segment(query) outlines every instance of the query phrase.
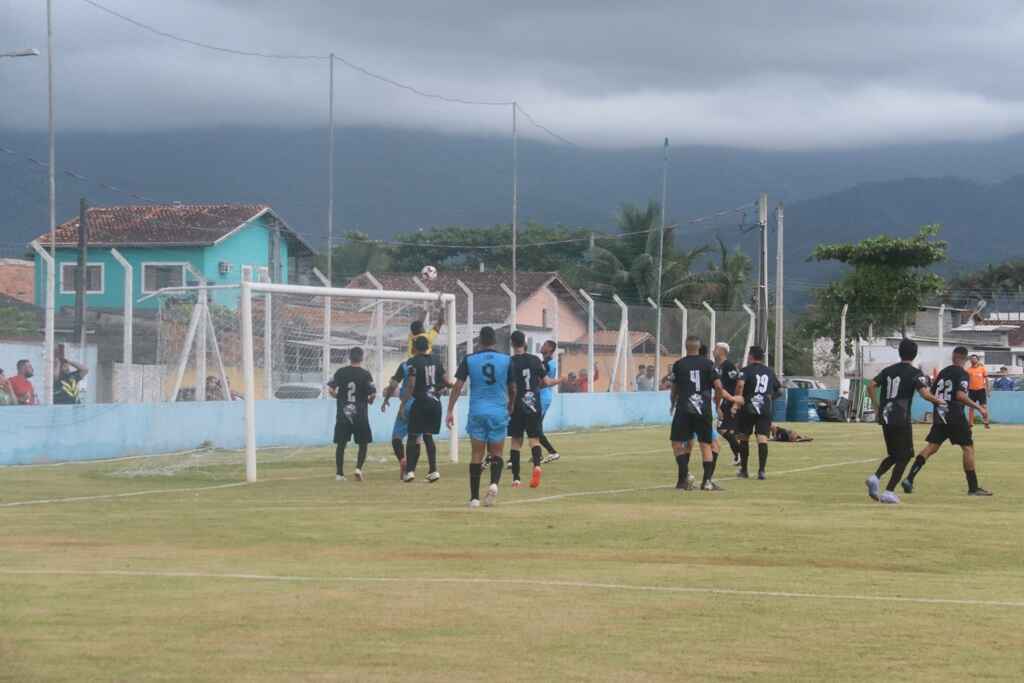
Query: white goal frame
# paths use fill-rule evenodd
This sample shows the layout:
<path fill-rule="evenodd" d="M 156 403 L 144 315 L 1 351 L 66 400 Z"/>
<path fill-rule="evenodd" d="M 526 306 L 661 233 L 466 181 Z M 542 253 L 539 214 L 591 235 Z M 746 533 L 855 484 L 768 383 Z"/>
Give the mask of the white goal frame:
<path fill-rule="evenodd" d="M 444 306 L 447 331 L 447 346 L 446 371 L 454 375 L 457 356 L 457 334 L 455 300 L 455 294 L 389 290 L 321 287 L 258 282 L 242 279 L 240 293 L 240 307 L 243 373 L 244 377 L 244 415 L 246 482 L 257 482 L 255 371 L 254 340 L 252 313 L 252 294 L 293 294 L 339 298 L 375 300 L 391 300 L 415 302 L 438 302 Z M 449 445 L 451 462 L 458 463 L 459 437 L 458 415 L 450 432 Z"/>

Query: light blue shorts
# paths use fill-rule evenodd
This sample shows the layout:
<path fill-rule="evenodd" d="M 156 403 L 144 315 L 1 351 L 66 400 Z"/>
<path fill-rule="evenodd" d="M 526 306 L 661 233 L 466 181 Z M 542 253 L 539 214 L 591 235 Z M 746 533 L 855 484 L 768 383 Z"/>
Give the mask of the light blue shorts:
<path fill-rule="evenodd" d="M 467 432 L 471 439 L 487 443 L 503 443 L 507 433 L 509 419 L 507 414 L 482 414 L 476 415 L 470 414 L 467 423 Z"/>
<path fill-rule="evenodd" d="M 408 417 L 413 403 L 413 399 L 411 399 L 406 403 L 404 415 L 400 410 L 395 420 L 392 433 L 392 440 L 397 439 L 404 440 L 408 435 Z"/>

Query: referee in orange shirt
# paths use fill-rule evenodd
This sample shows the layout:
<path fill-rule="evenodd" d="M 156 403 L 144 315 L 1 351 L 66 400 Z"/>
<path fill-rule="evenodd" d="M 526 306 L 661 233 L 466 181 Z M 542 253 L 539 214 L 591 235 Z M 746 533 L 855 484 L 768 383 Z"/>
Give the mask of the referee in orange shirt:
<path fill-rule="evenodd" d="M 986 405 L 990 390 L 990 385 L 986 367 L 980 360 L 978 354 L 972 354 L 969 358 L 969 363 L 966 369 L 969 376 L 968 396 L 971 400 L 980 405 Z M 974 410 L 972 406 L 968 412 L 968 425 L 973 428 L 974 422 Z"/>

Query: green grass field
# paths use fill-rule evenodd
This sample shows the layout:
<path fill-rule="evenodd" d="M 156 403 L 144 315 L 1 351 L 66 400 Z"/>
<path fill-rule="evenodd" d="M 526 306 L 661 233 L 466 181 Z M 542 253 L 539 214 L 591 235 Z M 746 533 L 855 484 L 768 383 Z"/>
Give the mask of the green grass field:
<path fill-rule="evenodd" d="M 966 497 L 958 450 L 948 445 L 930 462 L 902 506 L 882 506 L 867 499 L 862 482 L 881 454 L 881 435 L 872 425 L 808 425 L 814 444 L 772 445 L 768 481 L 735 481 L 727 461 L 718 470 L 725 493 L 676 492 L 665 427 L 552 435 L 564 458 L 546 468 L 542 488 L 512 491 L 506 477 L 497 508 L 468 511 L 466 464 L 444 464 L 439 484 L 414 483 L 401 485 L 386 443 L 372 447 L 367 482 L 334 482 L 331 449 L 261 452 L 261 482 L 243 486 L 239 453 L 206 453 L 59 466 L 0 468 L 0 679 L 13 681 L 288 680 L 566 681 L 711 679 L 834 680 L 886 677 L 920 681 L 1024 678 L 1024 476 L 1017 460 L 1023 429 L 1004 426 L 978 432 L 980 482 L 997 494 L 988 500 Z"/>

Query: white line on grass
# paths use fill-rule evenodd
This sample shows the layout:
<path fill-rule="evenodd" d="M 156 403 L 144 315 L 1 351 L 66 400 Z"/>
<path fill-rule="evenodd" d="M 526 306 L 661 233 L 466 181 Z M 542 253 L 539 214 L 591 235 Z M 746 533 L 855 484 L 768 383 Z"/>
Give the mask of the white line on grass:
<path fill-rule="evenodd" d="M 0 574 L 14 576 L 76 576 L 245 580 L 249 581 L 320 583 L 377 583 L 472 584 L 526 586 L 546 588 L 571 588 L 685 594 L 702 594 L 747 597 L 805 599 L 832 601 L 890 602 L 932 605 L 976 606 L 1024 608 L 1024 602 L 1019 601 L 846 594 L 834 594 L 779 591 L 765 591 L 703 587 L 655 586 L 597 582 L 466 577 L 343 577 L 288 575 L 270 575 L 247 573 L 217 573 L 190 571 L 68 570 L 0 569 Z"/>

